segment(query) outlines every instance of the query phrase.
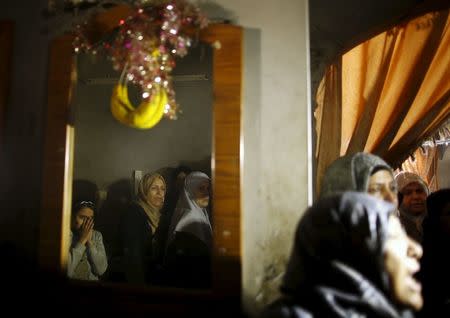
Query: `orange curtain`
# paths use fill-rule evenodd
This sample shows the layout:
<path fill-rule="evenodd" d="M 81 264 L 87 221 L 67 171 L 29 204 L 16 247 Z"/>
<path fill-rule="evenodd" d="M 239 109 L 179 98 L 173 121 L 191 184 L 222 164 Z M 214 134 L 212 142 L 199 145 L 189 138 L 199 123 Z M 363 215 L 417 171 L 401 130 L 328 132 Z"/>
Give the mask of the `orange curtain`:
<path fill-rule="evenodd" d="M 316 182 L 318 186 L 325 169 L 331 162 L 340 156 L 361 151 L 370 152 L 379 155 L 394 167 L 398 167 L 409 155 L 412 149 L 416 149 L 424 139 L 431 135 L 449 116 L 450 106 L 450 18 L 448 9 L 443 11 L 429 13 L 386 31 L 359 45 L 342 56 L 339 62 L 329 67 L 319 87 L 316 97 L 317 107 L 315 111 L 317 139 L 316 148 Z M 339 120 L 339 124 L 332 121 Z M 340 131 L 335 130 L 340 126 Z"/>
<path fill-rule="evenodd" d="M 317 107 L 314 113 L 316 124 L 316 151 L 315 155 L 317 159 L 317 164 L 316 168 L 317 174 L 322 175 L 329 164 L 336 158 L 340 151 L 341 125 L 342 108 L 341 105 L 342 100 L 341 95 L 341 75 L 340 62 L 330 66 L 327 70 L 325 76 L 319 86 L 317 95 L 319 104 L 329 106 L 324 113 L 324 107 Z M 316 181 L 316 193 L 320 189 L 320 179 Z M 333 136 L 333 142 L 330 143 L 330 136 Z M 322 130 L 325 133 L 321 134 Z"/>
<path fill-rule="evenodd" d="M 421 176 L 427 183 L 431 191 L 437 191 L 440 187 L 437 174 L 439 163 L 445 151 L 447 141 L 450 140 L 450 120 L 447 120 L 436 132 L 422 145 L 418 148 L 402 163 L 400 168 L 395 172 L 406 171 L 415 173 Z"/>

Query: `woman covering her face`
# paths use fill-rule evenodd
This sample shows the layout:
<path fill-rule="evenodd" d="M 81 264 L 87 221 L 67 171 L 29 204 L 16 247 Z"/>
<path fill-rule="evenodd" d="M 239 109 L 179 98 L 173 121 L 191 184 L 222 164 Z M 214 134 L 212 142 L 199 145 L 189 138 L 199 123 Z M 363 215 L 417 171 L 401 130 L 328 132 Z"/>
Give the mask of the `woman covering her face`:
<path fill-rule="evenodd" d="M 392 168 L 381 158 L 375 155 L 368 153 L 361 152 L 341 157 L 336 160 L 328 167 L 322 180 L 321 191 L 320 196 L 323 197 L 332 194 L 348 191 L 366 192 L 378 198 L 392 203 L 397 206 L 397 185 L 395 181 Z"/>
<path fill-rule="evenodd" d="M 395 215 L 395 206 L 364 193 L 347 192 L 341 194 L 329 196 L 320 200 L 306 211 L 297 228 L 293 249 L 281 289 L 285 296 L 269 306 L 264 313 L 265 317 L 411 317 L 410 309 L 418 310 L 422 307 L 421 285 L 412 277 L 420 268 L 418 260 L 422 253 L 421 246 L 408 238 Z"/>
<path fill-rule="evenodd" d="M 209 205 L 210 195 L 210 179 L 206 174 L 197 171 L 189 174 L 185 179 L 184 188 L 181 193 L 169 227 L 168 242 L 166 252 L 165 262 L 174 285 L 188 287 L 206 287 L 210 282 L 210 259 L 212 244 L 212 229 L 207 209 Z"/>
<path fill-rule="evenodd" d="M 100 276 L 104 274 L 108 265 L 107 258 L 103 242 L 102 234 L 94 229 L 94 204 L 89 201 L 83 201 L 76 204 L 73 209 L 71 232 L 71 242 L 68 260 L 68 277 L 83 280 L 98 280 Z"/>
<path fill-rule="evenodd" d="M 141 283 L 154 283 L 157 278 L 156 271 L 158 260 L 156 256 L 158 253 L 158 228 L 165 196 L 166 186 L 164 179 L 160 174 L 154 173 L 144 175 L 140 182 L 138 190 L 137 199 L 125 213 L 122 223 L 122 227 L 123 261 L 125 269 L 126 280 L 130 282 Z"/>

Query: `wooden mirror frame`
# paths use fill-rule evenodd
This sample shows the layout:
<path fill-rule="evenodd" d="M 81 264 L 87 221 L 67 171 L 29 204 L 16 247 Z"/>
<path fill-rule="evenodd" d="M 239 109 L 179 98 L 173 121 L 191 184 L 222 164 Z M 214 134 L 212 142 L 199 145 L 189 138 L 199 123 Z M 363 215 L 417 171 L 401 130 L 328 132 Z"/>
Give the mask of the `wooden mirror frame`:
<path fill-rule="evenodd" d="M 107 289 L 116 296 L 114 301 L 145 312 L 177 313 L 205 305 L 205 299 L 210 304 L 226 301 L 228 310 L 232 307 L 239 311 L 241 286 L 241 237 L 240 228 L 241 194 L 241 155 L 240 151 L 241 125 L 243 31 L 241 27 L 225 24 L 212 24 L 199 32 L 199 41 L 213 45 L 213 131 L 211 169 L 212 173 L 214 238 L 213 253 L 213 281 L 211 289 L 201 291 L 148 286 L 137 286 L 118 283 L 68 281 L 76 287 L 82 286 L 86 302 L 91 292 L 97 302 L 99 296 L 98 289 Z M 76 67 L 72 44 L 73 34 L 66 34 L 56 38 L 50 43 L 48 79 L 48 102 L 46 120 L 43 172 L 43 187 L 40 218 L 39 253 L 38 258 L 41 267 L 65 275 L 69 243 L 72 190 L 74 131 L 71 103 L 72 91 L 76 82 Z M 92 25 L 92 30 L 109 30 L 117 25 L 117 21 L 128 16 L 130 8 L 126 6 L 118 6 L 98 15 Z"/>

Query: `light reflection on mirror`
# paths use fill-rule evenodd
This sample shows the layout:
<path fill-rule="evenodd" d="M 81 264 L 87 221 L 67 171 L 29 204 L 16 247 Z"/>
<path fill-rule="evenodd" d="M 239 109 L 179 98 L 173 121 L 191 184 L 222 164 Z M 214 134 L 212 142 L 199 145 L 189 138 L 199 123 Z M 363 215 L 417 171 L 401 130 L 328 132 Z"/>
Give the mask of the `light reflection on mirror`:
<path fill-rule="evenodd" d="M 77 57 L 78 84 L 74 92 L 75 127 L 74 165 L 73 176 L 72 241 L 69 257 L 69 277 L 76 279 L 165 286 L 204 288 L 210 287 L 210 256 L 212 235 L 211 224 L 212 198 L 210 186 L 212 139 L 212 50 L 209 45 L 200 43 L 183 58 L 178 60 L 173 75 L 176 99 L 182 111 L 177 120 L 163 119 L 150 130 L 138 130 L 124 126 L 115 120 L 110 111 L 110 100 L 113 87 L 121 74 L 113 70 L 110 62 L 101 56 L 81 55 Z M 141 93 L 136 87 L 129 86 L 130 100 L 134 106 L 139 104 Z M 81 201 L 91 202 L 83 205 Z"/>

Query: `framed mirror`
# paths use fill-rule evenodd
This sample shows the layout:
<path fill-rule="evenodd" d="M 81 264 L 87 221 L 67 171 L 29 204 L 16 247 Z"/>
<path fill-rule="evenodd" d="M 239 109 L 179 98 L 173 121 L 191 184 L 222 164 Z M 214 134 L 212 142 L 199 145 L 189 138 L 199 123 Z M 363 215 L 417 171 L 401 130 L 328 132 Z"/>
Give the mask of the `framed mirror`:
<path fill-rule="evenodd" d="M 211 83 L 212 101 L 209 127 L 211 131 L 210 148 L 211 146 L 210 166 L 212 195 L 211 204 L 213 208 L 212 280 L 210 288 L 198 290 L 107 282 L 71 281 L 74 286 L 85 288 L 86 302 L 89 294 L 99 289 L 107 288 L 112 291 L 129 306 L 139 307 L 151 311 L 157 308 L 163 311 L 178 310 L 181 306 L 194 307 L 205 300 L 220 301 L 227 300 L 238 306 L 240 302 L 241 268 L 241 251 L 240 214 L 241 206 L 240 171 L 241 157 L 240 150 L 242 86 L 242 29 L 237 26 L 222 24 L 213 24 L 202 30 L 199 35 L 199 51 L 204 45 L 211 54 Z M 77 65 L 72 46 L 73 35 L 67 34 L 53 40 L 50 47 L 48 82 L 48 102 L 43 174 L 43 185 L 39 251 L 39 259 L 42 267 L 64 273 L 67 271 L 67 262 L 70 239 L 71 208 L 74 197 L 73 189 L 74 181 L 85 179 L 85 174 L 97 174 L 98 168 L 84 173 L 77 167 L 83 148 L 76 142 L 89 137 L 89 133 L 82 138 L 84 131 L 105 129 L 100 120 L 90 121 L 89 110 L 85 110 L 88 119 L 82 123 L 78 122 L 81 113 L 77 106 L 77 90 L 84 84 L 89 90 L 100 85 L 87 85 L 96 79 L 88 74 L 82 75 Z M 121 18 L 126 17 L 129 9 L 125 6 L 117 6 L 97 16 L 93 22 L 97 31 L 111 28 Z M 157 170 L 156 166 L 129 167 L 125 168 L 131 178 L 133 171 Z M 148 295 L 153 295 L 153 299 L 174 305 L 161 308 L 149 301 Z M 105 185 L 114 181 L 102 181 L 100 187 L 100 197 L 104 197 Z M 168 162 L 167 167 L 182 163 L 179 157 L 172 162 Z M 162 124 L 177 125 L 177 121 L 168 122 Z M 79 125 L 85 125 L 82 132 L 77 130 Z M 185 106 L 183 112 L 190 112 L 190 108 Z M 85 148 L 85 156 L 90 150 Z M 80 79 L 86 81 L 80 85 Z"/>

